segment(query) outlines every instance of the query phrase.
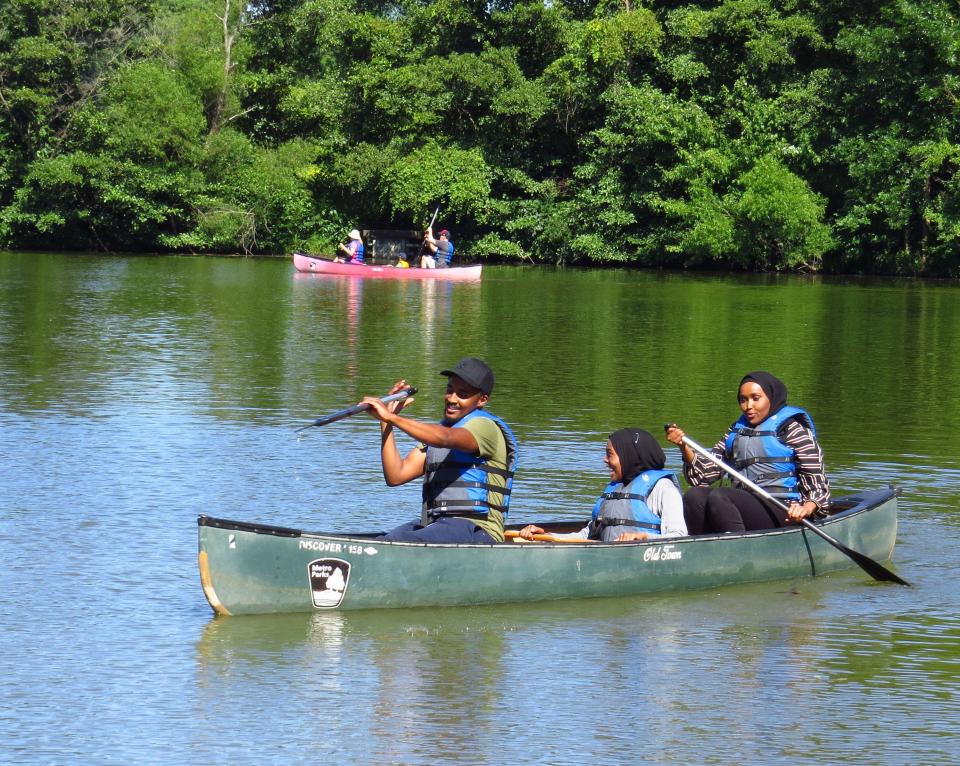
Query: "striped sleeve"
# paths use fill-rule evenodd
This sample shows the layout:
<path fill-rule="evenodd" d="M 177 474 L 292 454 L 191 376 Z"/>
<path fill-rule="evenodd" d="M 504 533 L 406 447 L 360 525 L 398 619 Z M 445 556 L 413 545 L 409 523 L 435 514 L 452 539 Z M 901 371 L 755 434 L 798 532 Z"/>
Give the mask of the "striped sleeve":
<path fill-rule="evenodd" d="M 684 463 L 684 476 L 689 484 L 694 487 L 705 486 L 713 483 L 722 477 L 722 470 L 715 464 L 698 454 L 694 452 L 694 461 L 689 464 Z M 727 437 L 732 429 L 728 429 L 724 435 L 714 446 L 711 451 L 720 460 L 727 461 L 725 446 Z"/>
<path fill-rule="evenodd" d="M 802 500 L 815 502 L 818 510 L 826 510 L 829 506 L 831 497 L 829 483 L 824 469 L 822 448 L 812 432 L 794 418 L 786 424 L 781 435 L 782 441 L 796 451 L 798 487 Z"/>

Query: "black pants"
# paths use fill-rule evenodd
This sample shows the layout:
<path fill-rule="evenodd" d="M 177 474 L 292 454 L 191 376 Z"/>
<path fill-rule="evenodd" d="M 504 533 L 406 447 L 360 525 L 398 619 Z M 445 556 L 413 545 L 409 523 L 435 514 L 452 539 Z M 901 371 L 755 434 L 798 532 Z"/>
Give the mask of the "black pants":
<path fill-rule="evenodd" d="M 683 497 L 684 514 L 689 534 L 737 532 L 786 526 L 786 512 L 768 504 L 749 491 L 731 487 L 696 487 L 688 490 Z"/>

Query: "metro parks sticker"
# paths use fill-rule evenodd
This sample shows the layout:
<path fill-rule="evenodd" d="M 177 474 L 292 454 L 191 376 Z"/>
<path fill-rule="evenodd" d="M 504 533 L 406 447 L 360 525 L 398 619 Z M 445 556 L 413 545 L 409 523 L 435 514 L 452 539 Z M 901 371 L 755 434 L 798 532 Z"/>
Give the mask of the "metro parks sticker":
<path fill-rule="evenodd" d="M 348 585 L 350 569 L 350 563 L 344 560 L 333 558 L 313 560 L 307 564 L 313 604 L 316 608 L 334 608 L 340 605 Z"/>

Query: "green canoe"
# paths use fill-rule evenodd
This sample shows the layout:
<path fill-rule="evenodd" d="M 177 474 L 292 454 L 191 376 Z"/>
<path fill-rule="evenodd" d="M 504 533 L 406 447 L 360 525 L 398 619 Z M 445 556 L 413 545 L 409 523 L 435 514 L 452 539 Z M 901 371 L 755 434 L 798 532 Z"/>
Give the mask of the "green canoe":
<path fill-rule="evenodd" d="M 583 542 L 573 543 L 541 542 L 479 545 L 384 542 L 371 536 L 316 533 L 199 516 L 199 565 L 203 592 L 216 613 L 226 615 L 293 612 L 333 609 L 398 608 L 635 595 L 650 592 L 712 588 L 723 585 L 815 575 L 857 566 L 845 553 L 801 526 L 738 534 L 692 536 L 653 541 L 614 543 Z M 842 544 L 881 562 L 892 556 L 897 530 L 897 490 L 890 489 L 866 492 L 834 501 L 832 515 L 821 523 L 822 528 Z M 540 523 L 550 533 L 574 531 L 580 524 Z"/>

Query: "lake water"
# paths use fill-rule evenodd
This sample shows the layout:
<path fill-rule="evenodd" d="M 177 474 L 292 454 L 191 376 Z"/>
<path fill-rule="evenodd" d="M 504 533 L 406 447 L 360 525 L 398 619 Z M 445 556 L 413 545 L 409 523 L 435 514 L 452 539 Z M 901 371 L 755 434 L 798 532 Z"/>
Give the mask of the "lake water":
<path fill-rule="evenodd" d="M 960 287 L 953 283 L 485 267 L 482 281 L 469 284 L 396 283 L 296 275 L 287 260 L 75 256 L 3 253 L 0 261 L 0 762 L 15 764 L 292 764 L 318 762 L 389 764 L 955 764 L 960 761 L 960 511 Z M 877 584 L 858 569 L 826 577 L 665 596 L 448 609 L 214 618 L 200 588 L 196 558 L 198 513 L 317 530 L 386 529 L 418 515 L 419 487 L 382 485 L 377 423 L 363 415 L 295 436 L 295 429 L 405 378 L 422 389 L 410 412 L 427 420 L 439 417 L 444 381 L 437 372 L 467 354 L 485 357 L 498 373 L 491 409 L 512 423 L 523 458 L 511 519 L 584 518 L 607 479 L 602 460 L 606 436 L 623 425 L 644 426 L 660 438 L 663 422 L 676 421 L 700 443 L 712 443 L 737 416 L 736 383 L 745 372 L 762 367 L 778 374 L 817 421 L 835 495 L 893 483 L 902 488 L 899 538 L 892 565 L 914 588 Z"/>

